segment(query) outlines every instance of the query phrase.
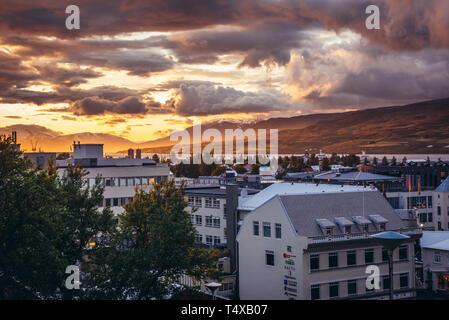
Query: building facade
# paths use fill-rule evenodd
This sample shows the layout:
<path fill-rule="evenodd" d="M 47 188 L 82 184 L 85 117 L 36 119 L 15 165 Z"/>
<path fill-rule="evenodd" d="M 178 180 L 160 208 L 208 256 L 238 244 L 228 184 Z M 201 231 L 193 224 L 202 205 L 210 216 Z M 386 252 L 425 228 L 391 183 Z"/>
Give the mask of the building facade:
<path fill-rule="evenodd" d="M 69 164 L 80 164 L 89 172 L 84 178 L 86 183 L 86 187 L 92 187 L 95 183 L 98 176 L 100 183 L 105 187 L 104 194 L 104 200 L 100 210 L 104 207 L 110 207 L 116 216 L 124 211 L 123 206 L 134 197 L 136 187 L 143 187 L 149 190 L 152 183 L 169 177 L 169 166 L 165 163 L 157 163 L 150 159 L 107 158 L 103 157 L 103 144 L 73 144 L 73 159 L 57 160 L 56 163 L 59 167 L 58 174 L 63 175 L 65 170 Z"/>
<path fill-rule="evenodd" d="M 386 200 L 377 190 L 360 191 L 357 187 L 345 186 L 345 190 L 337 191 L 333 188 L 317 193 L 313 193 L 315 185 L 309 185 L 310 192 L 282 195 L 276 194 L 245 216 L 237 238 L 238 246 L 239 292 L 242 299 L 388 299 L 389 278 L 386 252 L 370 235 L 388 230 L 396 231 L 409 235 L 410 239 L 394 252 L 394 268 L 393 285 L 395 298 L 411 298 L 415 296 L 415 277 L 414 244 L 421 234 L 420 228 L 412 228 L 405 226 Z M 380 289 L 368 290 L 365 284 L 368 276 L 365 268 L 373 265 L 379 268 Z"/>

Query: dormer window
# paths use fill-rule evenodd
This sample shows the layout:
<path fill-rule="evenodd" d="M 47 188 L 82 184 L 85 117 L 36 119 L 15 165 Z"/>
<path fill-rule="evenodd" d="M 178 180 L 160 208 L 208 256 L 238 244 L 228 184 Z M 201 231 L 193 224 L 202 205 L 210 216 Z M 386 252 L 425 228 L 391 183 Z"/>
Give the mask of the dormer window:
<path fill-rule="evenodd" d="M 332 235 L 333 231 L 333 228 L 337 226 L 331 221 L 327 219 L 316 219 L 316 222 L 321 229 L 324 234 L 327 235 Z"/>
<path fill-rule="evenodd" d="M 380 215 L 376 214 L 377 215 L 369 215 L 370 220 L 376 225 L 379 231 L 385 231 L 386 229 L 386 224 L 388 221 L 387 219 Z"/>
<path fill-rule="evenodd" d="M 351 232 L 351 228 L 354 224 L 352 221 L 347 218 L 343 217 L 337 217 L 334 219 L 336 223 L 340 228 L 341 232 L 343 232 L 346 234 L 350 234 Z"/>
<path fill-rule="evenodd" d="M 353 220 L 358 226 L 359 224 L 360 229 L 364 232 L 369 232 L 369 226 L 371 223 L 372 222 L 363 216 L 355 216 L 351 218 L 353 219 Z"/>

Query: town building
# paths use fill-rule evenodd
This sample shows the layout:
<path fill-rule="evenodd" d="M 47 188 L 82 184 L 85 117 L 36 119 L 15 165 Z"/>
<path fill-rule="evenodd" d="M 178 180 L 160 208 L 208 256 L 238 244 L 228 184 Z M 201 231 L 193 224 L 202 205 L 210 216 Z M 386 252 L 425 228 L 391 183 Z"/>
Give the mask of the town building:
<path fill-rule="evenodd" d="M 424 231 L 420 242 L 422 253 L 422 259 L 424 282 L 424 286 L 426 289 L 448 293 L 449 291 L 449 231 Z"/>
<path fill-rule="evenodd" d="M 371 236 L 382 231 L 394 231 L 409 235 L 411 238 L 394 251 L 394 272 L 393 281 L 394 295 L 396 299 L 411 298 L 415 296 L 415 261 L 414 243 L 421 235 L 421 230 L 417 224 L 406 226 L 381 193 L 374 188 L 320 184 L 290 184 L 282 183 L 273 185 L 242 202 L 238 207 L 245 213 L 237 236 L 239 283 L 240 299 L 388 299 L 389 277 L 386 251 Z M 379 266 L 381 282 L 380 289 L 368 290 L 365 284 L 367 278 L 366 267 L 371 265 Z"/>
<path fill-rule="evenodd" d="M 449 230 L 449 176 L 434 190 L 433 203 L 434 201 L 433 211 L 435 219 L 435 230 Z"/>
<path fill-rule="evenodd" d="M 106 207 L 110 207 L 116 216 L 124 211 L 123 206 L 134 197 L 136 187 L 139 186 L 150 188 L 151 184 L 169 176 L 170 171 L 167 163 L 157 163 L 150 159 L 112 158 L 104 158 L 103 153 L 103 144 L 79 144 L 73 143 L 73 158 L 62 160 L 55 160 L 58 168 L 58 174 L 62 175 L 69 164 L 75 165 L 80 164 L 89 172 L 85 177 L 86 183 L 86 187 L 90 187 L 94 185 L 97 177 L 101 178 L 101 183 L 105 188 L 103 205 L 99 208 Z"/>

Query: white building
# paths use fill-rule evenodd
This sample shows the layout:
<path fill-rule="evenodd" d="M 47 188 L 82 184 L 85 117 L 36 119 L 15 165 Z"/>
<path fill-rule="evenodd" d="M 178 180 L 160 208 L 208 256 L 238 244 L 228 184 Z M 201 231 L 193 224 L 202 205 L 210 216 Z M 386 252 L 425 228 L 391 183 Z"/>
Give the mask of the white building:
<path fill-rule="evenodd" d="M 59 168 L 58 173 L 62 175 L 68 164 L 80 164 L 88 171 L 88 175 L 85 177 L 87 186 L 93 186 L 97 177 L 101 177 L 101 182 L 105 188 L 103 207 L 107 206 L 111 208 L 115 215 L 121 214 L 124 210 L 122 206 L 134 197 L 136 186 L 146 186 L 149 188 L 153 182 L 169 177 L 169 168 L 167 163 L 157 163 L 150 159 L 109 158 L 103 158 L 103 144 L 73 144 L 73 159 L 57 160 L 56 163 Z"/>
<path fill-rule="evenodd" d="M 410 235 L 411 239 L 394 251 L 394 275 L 393 279 L 395 298 L 410 298 L 414 296 L 415 280 L 414 241 L 421 236 L 421 229 L 406 227 L 382 195 L 377 190 L 355 186 L 349 186 L 281 183 L 275 184 L 239 204 L 239 209 L 251 211 L 245 214 L 237 237 L 238 249 L 239 291 L 241 299 L 361 299 L 388 299 L 389 278 L 386 252 L 369 235 L 388 230 L 392 230 Z M 367 278 L 366 266 L 375 265 L 380 268 L 381 289 L 372 291 L 366 289 L 365 282 Z"/>
<path fill-rule="evenodd" d="M 423 231 L 423 235 L 420 241 L 422 252 L 424 283 L 425 288 L 431 289 L 435 291 L 440 291 L 449 292 L 449 231 Z"/>
<path fill-rule="evenodd" d="M 434 209 L 433 209 L 435 220 L 434 225 L 435 223 L 435 230 L 449 230 L 449 176 L 434 190 Z"/>

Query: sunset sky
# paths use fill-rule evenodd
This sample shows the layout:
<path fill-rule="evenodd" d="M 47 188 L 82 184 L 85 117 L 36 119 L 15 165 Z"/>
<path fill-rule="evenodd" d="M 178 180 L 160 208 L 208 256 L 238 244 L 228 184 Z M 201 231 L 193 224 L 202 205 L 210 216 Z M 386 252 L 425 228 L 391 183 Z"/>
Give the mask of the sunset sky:
<path fill-rule="evenodd" d="M 135 141 L 144 141 L 166 136 L 171 130 L 184 128 L 198 121 L 225 120 L 250 120 L 395 105 L 449 97 L 449 1 L 443 0 L 212 0 L 81 0 L 77 1 L 53 0 L 0 0 L 0 127 L 18 124 L 34 124 L 67 134 L 79 132 L 111 133 Z M 81 12 L 81 29 L 68 31 L 65 26 L 65 8 L 72 4 L 78 5 Z M 380 30 L 366 30 L 365 25 L 365 8 L 372 3 L 378 5 L 381 13 Z"/>

